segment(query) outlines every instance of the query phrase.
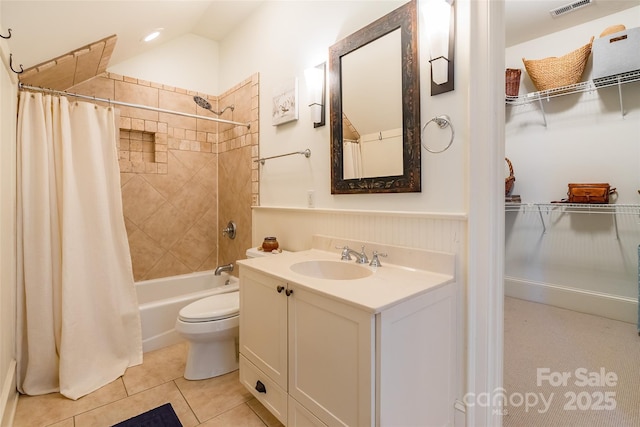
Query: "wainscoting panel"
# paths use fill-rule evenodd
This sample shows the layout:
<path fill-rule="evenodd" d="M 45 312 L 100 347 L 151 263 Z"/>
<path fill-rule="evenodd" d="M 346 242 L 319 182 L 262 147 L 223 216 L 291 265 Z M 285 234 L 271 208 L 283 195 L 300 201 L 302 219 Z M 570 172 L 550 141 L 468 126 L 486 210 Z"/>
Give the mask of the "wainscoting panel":
<path fill-rule="evenodd" d="M 456 255 L 456 273 L 459 283 L 465 283 L 463 268 L 466 255 L 466 233 L 467 219 L 465 214 L 458 214 L 391 212 L 357 211 L 261 207 L 253 207 L 253 245 L 258 247 L 266 236 L 276 236 L 282 249 L 294 251 L 310 249 L 312 235 L 319 234 L 355 240 L 361 240 L 399 246 L 410 247 L 452 253 Z"/>

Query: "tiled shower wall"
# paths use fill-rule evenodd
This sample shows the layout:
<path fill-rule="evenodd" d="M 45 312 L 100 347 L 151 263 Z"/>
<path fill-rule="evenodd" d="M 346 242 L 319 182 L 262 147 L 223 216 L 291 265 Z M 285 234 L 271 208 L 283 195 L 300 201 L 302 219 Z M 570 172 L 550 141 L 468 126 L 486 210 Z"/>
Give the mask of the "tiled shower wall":
<path fill-rule="evenodd" d="M 70 91 L 91 96 L 192 114 L 215 117 L 211 112 L 196 106 L 192 96 L 197 95 L 209 100 L 213 109 L 218 111 L 231 104 L 235 106 L 234 111 L 228 110 L 219 118 L 252 124 L 250 128 L 124 106 L 116 106 L 119 111 L 120 140 L 118 144 L 124 214 L 131 253 L 134 277 L 137 281 L 212 269 L 244 257 L 244 252 L 251 244 L 251 204 L 258 204 L 258 169 L 255 160 L 258 156 L 258 90 L 259 80 L 257 74 L 245 80 L 218 97 L 113 74 L 106 73 L 74 87 Z M 234 241 L 222 235 L 222 230 L 231 219 L 236 223 L 238 232 Z"/>

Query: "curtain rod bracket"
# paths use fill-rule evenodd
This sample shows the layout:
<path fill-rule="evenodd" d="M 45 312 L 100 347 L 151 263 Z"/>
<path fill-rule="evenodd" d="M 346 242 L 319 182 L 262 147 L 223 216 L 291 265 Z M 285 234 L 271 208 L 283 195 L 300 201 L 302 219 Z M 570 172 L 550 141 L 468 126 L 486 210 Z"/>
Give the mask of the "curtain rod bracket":
<path fill-rule="evenodd" d="M 13 67 L 13 64 L 12 55 L 10 52 L 9 60 L 9 64 L 12 71 L 17 74 L 20 74 L 24 72 L 23 65 L 19 63 L 20 71 L 16 71 Z"/>

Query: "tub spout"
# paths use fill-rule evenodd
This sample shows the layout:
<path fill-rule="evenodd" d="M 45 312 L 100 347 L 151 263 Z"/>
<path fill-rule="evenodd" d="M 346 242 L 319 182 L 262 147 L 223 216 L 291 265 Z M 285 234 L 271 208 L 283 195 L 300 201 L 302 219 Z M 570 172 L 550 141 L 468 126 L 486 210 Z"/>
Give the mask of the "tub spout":
<path fill-rule="evenodd" d="M 218 266 L 215 270 L 214 274 L 217 276 L 221 275 L 221 274 L 223 271 L 232 272 L 234 268 L 234 264 L 230 263 L 229 264 Z"/>

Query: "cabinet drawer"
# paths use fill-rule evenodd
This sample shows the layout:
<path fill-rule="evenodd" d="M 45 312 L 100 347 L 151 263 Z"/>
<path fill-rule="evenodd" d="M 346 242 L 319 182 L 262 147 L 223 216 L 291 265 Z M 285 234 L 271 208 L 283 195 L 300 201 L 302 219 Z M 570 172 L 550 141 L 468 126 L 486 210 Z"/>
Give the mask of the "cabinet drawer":
<path fill-rule="evenodd" d="M 240 382 L 281 422 L 287 426 L 287 393 L 258 368 L 248 360 L 241 354 L 239 362 L 240 378 Z M 264 392 L 257 391 L 259 381 L 264 386 Z"/>

